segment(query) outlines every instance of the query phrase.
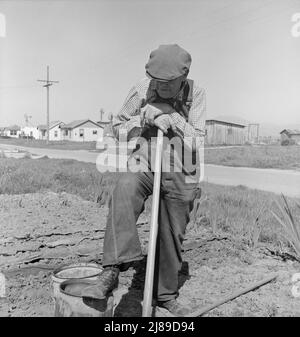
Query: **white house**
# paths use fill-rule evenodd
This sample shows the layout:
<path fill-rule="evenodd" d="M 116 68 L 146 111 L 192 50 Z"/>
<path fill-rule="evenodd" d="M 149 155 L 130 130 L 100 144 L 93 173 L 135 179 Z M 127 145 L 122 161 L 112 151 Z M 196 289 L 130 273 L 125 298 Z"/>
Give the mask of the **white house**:
<path fill-rule="evenodd" d="M 49 123 L 49 140 L 52 141 L 58 141 L 63 139 L 62 137 L 62 133 L 61 126 L 65 124 L 61 121 L 53 121 Z M 39 134 L 38 138 L 43 140 L 47 140 L 47 125 L 40 125 L 38 126 Z"/>
<path fill-rule="evenodd" d="M 95 122 L 89 119 L 86 119 L 82 120 L 76 120 L 70 123 L 61 126 L 62 134 L 62 139 L 66 140 L 75 141 L 97 141 L 98 138 L 102 138 L 103 136 L 103 126 L 100 125 Z"/>
<path fill-rule="evenodd" d="M 39 131 L 38 127 L 28 126 L 26 126 L 21 128 L 21 137 L 28 137 L 36 139 L 39 139 Z"/>
<path fill-rule="evenodd" d="M 6 136 L 14 138 L 19 138 L 19 136 L 21 133 L 21 128 L 17 125 L 11 125 L 13 126 L 6 127 L 4 128 L 3 135 Z"/>

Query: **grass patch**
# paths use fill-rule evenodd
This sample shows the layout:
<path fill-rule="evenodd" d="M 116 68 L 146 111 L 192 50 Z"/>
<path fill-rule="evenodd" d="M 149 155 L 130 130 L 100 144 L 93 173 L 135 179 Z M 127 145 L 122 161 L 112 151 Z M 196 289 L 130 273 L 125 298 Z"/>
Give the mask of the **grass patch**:
<path fill-rule="evenodd" d="M 262 145 L 258 146 L 223 147 L 222 149 L 216 148 L 211 148 L 205 149 L 205 155 L 204 157 L 205 163 L 212 164 L 239 167 L 268 168 L 285 169 L 300 170 L 300 146 L 298 145 L 285 146 L 275 145 Z M 0 138 L 0 143 L 5 144 L 41 148 L 68 150 L 96 150 L 96 142 L 85 142 L 59 141 L 50 141 L 48 146 L 44 140 L 24 139 L 4 139 Z"/>
<path fill-rule="evenodd" d="M 299 260 L 300 260 L 300 217 L 297 217 L 296 212 L 294 214 L 291 210 L 291 206 L 284 195 L 282 195 L 283 205 L 276 200 L 275 201 L 278 207 L 280 215 L 279 217 L 272 209 L 271 213 L 275 218 L 283 227 L 285 233 L 285 237 L 293 248 Z M 296 204 L 300 211 L 300 203 L 296 203 Z"/>
<path fill-rule="evenodd" d="M 95 150 L 96 148 L 96 141 L 85 142 L 65 141 L 49 141 L 49 144 L 46 144 L 46 140 L 27 139 L 19 138 L 9 138 L 11 139 L 4 138 L 0 138 L 0 144 L 16 145 L 21 146 L 30 147 L 43 148 L 67 150 Z"/>
<path fill-rule="evenodd" d="M 250 189 L 244 186 L 224 186 L 204 182 L 202 185 L 202 194 L 201 201 L 196 214 L 192 214 L 192 220 L 189 226 L 188 230 L 197 233 L 202 226 L 212 229 L 215 233 L 219 232 L 228 233 L 233 235 L 244 242 L 250 247 L 255 247 L 259 244 L 274 244 L 279 245 L 283 243 L 286 245 L 287 241 L 283 242 L 283 229 L 273 216 L 269 210 L 277 208 L 273 200 L 280 197 L 273 193 Z M 291 206 L 292 211 L 295 215 L 300 217 L 300 209 L 295 206 Z M 293 198 L 288 198 L 288 200 L 298 200 Z"/>
<path fill-rule="evenodd" d="M 74 160 L 64 159 L 25 159 L 3 158 L 0 161 L 0 194 L 16 194 L 42 192 L 49 190 L 56 192 L 65 192 L 78 195 L 85 199 L 95 201 L 103 191 L 110 191 L 116 178 L 116 174 L 112 173 L 107 173 L 103 174 L 97 171 L 96 166 L 91 163 L 85 163 Z"/>
<path fill-rule="evenodd" d="M 216 149 L 205 149 L 205 155 L 204 159 L 206 163 L 220 165 L 240 167 L 269 168 L 286 169 L 293 169 L 300 170 L 300 146 L 295 145 L 291 146 L 269 145 L 265 145 L 263 146 L 247 146 L 230 148 Z"/>
<path fill-rule="evenodd" d="M 275 243 L 279 245 L 288 243 L 282 241 L 283 229 L 269 210 L 276 210 L 275 199 L 280 197 L 273 193 L 250 189 L 242 185 L 238 186 L 225 186 L 202 182 L 202 194 L 199 207 L 193 215 L 187 230 L 192 233 L 197 233 L 204 227 L 211 229 L 216 233 L 223 232 L 231 234 L 251 247 L 255 247 L 259 244 Z M 98 172 L 95 165 L 74 160 L 58 159 L 24 159 L 2 158 L 0 162 L 0 194 L 12 194 L 31 193 L 47 191 L 60 192 L 65 192 L 78 195 L 86 200 L 97 201 L 100 195 L 107 197 L 115 185 L 118 173 L 103 173 Z M 291 210 L 295 218 L 300 217 L 300 208 L 296 206 L 295 201 L 299 203 L 300 199 L 288 198 Z M 146 204 L 146 212 L 150 214 L 151 206 L 151 198 Z"/>

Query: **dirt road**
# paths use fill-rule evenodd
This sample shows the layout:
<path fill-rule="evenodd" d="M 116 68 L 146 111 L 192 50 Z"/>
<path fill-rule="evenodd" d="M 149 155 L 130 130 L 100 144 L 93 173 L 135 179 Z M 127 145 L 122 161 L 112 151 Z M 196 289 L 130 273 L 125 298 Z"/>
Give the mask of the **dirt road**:
<path fill-rule="evenodd" d="M 244 185 L 251 188 L 273 192 L 278 194 L 283 193 L 288 196 L 293 197 L 300 197 L 300 172 L 291 170 L 263 169 L 240 167 L 218 166 L 220 165 L 205 164 L 204 180 L 210 183 L 235 186 L 236 185 Z M 0 149 L 10 149 L 12 150 L 17 148 L 21 150 L 28 151 L 33 154 L 40 155 L 46 155 L 50 158 L 62 158 L 73 159 L 85 162 L 90 162 L 95 163 L 99 153 L 82 150 L 72 151 L 23 147 L 12 145 L 0 144 Z"/>

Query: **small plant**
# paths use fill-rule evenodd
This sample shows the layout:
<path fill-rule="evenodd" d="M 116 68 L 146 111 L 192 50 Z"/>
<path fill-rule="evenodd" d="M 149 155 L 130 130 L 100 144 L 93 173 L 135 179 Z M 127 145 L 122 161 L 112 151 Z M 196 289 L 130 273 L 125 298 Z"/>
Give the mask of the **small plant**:
<path fill-rule="evenodd" d="M 30 153 L 28 152 L 26 152 L 23 158 L 26 159 L 32 159 L 32 157 Z"/>
<path fill-rule="evenodd" d="M 296 222 L 286 198 L 283 194 L 281 194 L 283 201 L 283 207 L 275 198 L 275 203 L 276 203 L 281 214 L 283 218 L 283 220 L 274 212 L 271 209 L 271 213 L 283 227 L 286 237 L 286 238 L 295 251 L 295 254 L 296 252 L 298 258 L 300 258 L 300 221 Z M 298 208 L 300 209 L 300 204 L 296 203 Z"/>
<path fill-rule="evenodd" d="M 260 236 L 262 229 L 261 225 L 259 220 L 265 209 L 266 202 L 264 202 L 264 203 L 259 210 L 257 215 L 254 220 L 252 228 L 249 237 L 250 235 L 249 241 L 250 245 L 254 248 L 256 248 L 258 244 Z"/>
<path fill-rule="evenodd" d="M 213 235 L 217 235 L 218 229 L 218 218 L 217 207 L 212 206 L 214 207 L 213 208 L 210 213 L 210 219 L 212 230 Z"/>
<path fill-rule="evenodd" d="M 202 204 L 208 200 L 208 199 L 206 196 L 204 199 L 198 198 L 194 200 L 194 205 L 192 210 L 190 214 L 190 221 L 194 223 L 196 223 L 198 218 L 201 216 L 201 204 Z"/>
<path fill-rule="evenodd" d="M 190 222 L 187 230 L 194 233 L 198 233 L 201 227 L 204 226 L 208 226 L 210 223 L 210 221 L 205 214 L 205 210 L 206 210 L 208 206 L 207 207 L 208 198 L 206 197 L 204 198 L 198 198 L 194 200 L 194 206 L 190 214 Z"/>
<path fill-rule="evenodd" d="M 294 139 L 288 138 L 283 140 L 282 139 L 281 144 L 282 146 L 286 146 L 295 145 L 296 143 Z"/>

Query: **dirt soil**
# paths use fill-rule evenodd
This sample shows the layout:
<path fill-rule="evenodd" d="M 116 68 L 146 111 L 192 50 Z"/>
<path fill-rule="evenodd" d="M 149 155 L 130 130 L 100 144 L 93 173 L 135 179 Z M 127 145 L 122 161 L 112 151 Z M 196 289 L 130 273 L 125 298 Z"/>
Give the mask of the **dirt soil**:
<path fill-rule="evenodd" d="M 51 274 L 54 269 L 67 264 L 79 262 L 97 262 L 101 265 L 103 239 L 107 212 L 107 208 L 73 195 L 62 193 L 58 194 L 49 192 L 44 194 L 8 195 L 0 195 L 0 271 L 6 276 L 6 298 L 0 298 L 0 316 L 21 316 L 25 317 L 54 315 L 54 303 L 52 296 Z M 300 262 L 270 254 L 270 247 L 260 245 L 255 249 L 250 249 L 247 245 L 231 236 L 224 234 L 214 235 L 209 228 L 202 226 L 197 232 L 188 230 L 183 248 L 183 266 L 180 276 L 180 301 L 195 309 L 205 306 L 270 275 L 278 273 L 277 280 L 216 308 L 204 316 L 300 316 L 300 298 L 292 297 L 292 275 L 300 272 Z M 146 261 L 142 260 L 121 275 L 115 316 L 140 316 L 142 311 L 143 286 Z M 142 214 L 137 222 L 143 251 L 146 254 L 149 231 L 149 216 Z"/>

